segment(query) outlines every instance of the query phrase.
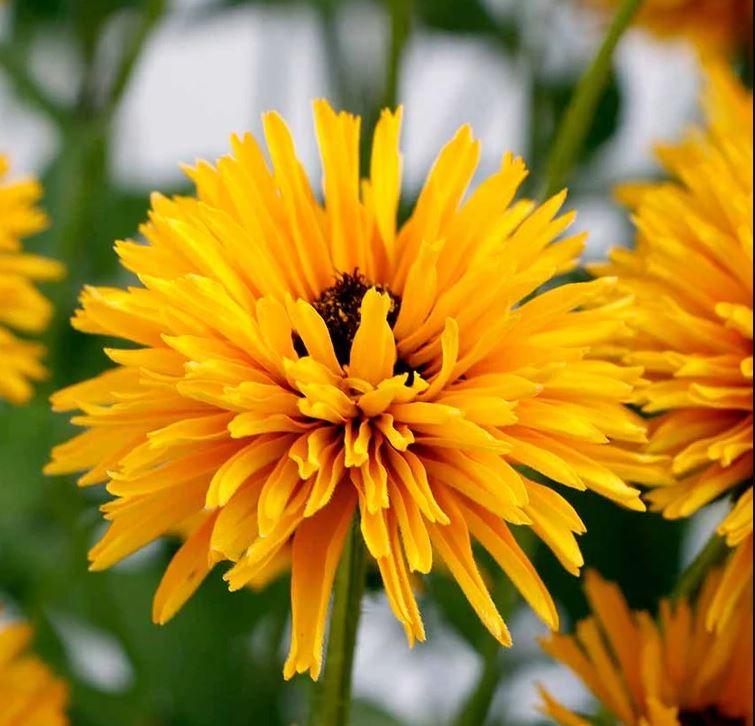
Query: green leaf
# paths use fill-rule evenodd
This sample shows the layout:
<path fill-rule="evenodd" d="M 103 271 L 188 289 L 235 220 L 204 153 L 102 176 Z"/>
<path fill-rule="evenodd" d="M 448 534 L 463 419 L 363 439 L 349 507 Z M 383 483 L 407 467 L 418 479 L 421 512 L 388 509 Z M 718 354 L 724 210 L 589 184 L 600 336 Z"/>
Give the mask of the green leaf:
<path fill-rule="evenodd" d="M 480 0 L 417 0 L 416 5 L 418 15 L 426 25 L 443 31 L 457 33 L 468 33 L 495 34 L 497 30 L 497 23 L 495 19 Z"/>
<path fill-rule="evenodd" d="M 655 611 L 661 598 L 668 596 L 673 589 L 680 568 L 681 544 L 687 523 L 683 521 L 669 521 L 656 514 L 631 512 L 591 492 L 580 493 L 558 489 L 575 506 L 589 531 L 578 540 L 587 565 L 621 586 L 632 608 Z M 534 557 L 535 565 L 554 596 L 563 606 L 572 621 L 585 617 L 589 612 L 580 580 L 569 575 L 561 566 L 547 547 L 541 544 Z"/>
<path fill-rule="evenodd" d="M 377 704 L 360 699 L 356 699 L 352 706 L 352 723 L 356 726 L 405 726 L 404 722 Z"/>
<path fill-rule="evenodd" d="M 503 22 L 494 16 L 481 0 L 416 0 L 415 4 L 417 16 L 423 24 L 432 29 L 450 33 L 475 35 L 495 40 L 508 52 L 514 52 L 519 46 L 519 30 L 513 22 Z"/>
<path fill-rule="evenodd" d="M 576 78 L 541 79 L 536 79 L 534 91 L 534 127 L 532 131 L 532 143 L 533 147 L 530 151 L 534 175 L 540 177 L 544 171 L 544 163 L 554 143 L 560 120 L 566 111 L 580 81 Z M 614 72 L 600 97 L 596 112 L 592 118 L 586 139 L 580 153 L 581 166 L 587 163 L 614 138 L 620 126 L 624 101 L 622 88 Z"/>

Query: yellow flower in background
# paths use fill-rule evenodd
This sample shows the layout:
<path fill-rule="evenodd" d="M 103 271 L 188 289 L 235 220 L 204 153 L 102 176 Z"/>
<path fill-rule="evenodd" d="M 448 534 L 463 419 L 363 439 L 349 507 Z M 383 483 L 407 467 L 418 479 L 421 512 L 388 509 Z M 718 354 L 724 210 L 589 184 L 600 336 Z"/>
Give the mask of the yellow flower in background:
<path fill-rule="evenodd" d="M 0 155 L 0 398 L 18 404 L 26 403 L 33 394 L 32 382 L 44 379 L 46 372 L 40 361 L 44 351 L 42 346 L 17 337 L 12 330 L 22 333 L 39 333 L 45 328 L 51 315 L 51 305 L 34 286 L 34 282 L 58 279 L 63 273 L 62 266 L 57 262 L 22 253 L 21 238 L 41 231 L 46 226 L 46 216 L 35 206 L 41 195 L 41 188 L 37 182 L 30 180 L 11 182 L 4 181 L 9 168 L 6 158 Z"/>
<path fill-rule="evenodd" d="M 638 230 L 637 251 L 615 250 L 611 264 L 595 268 L 601 273 L 620 276 L 622 291 L 637 297 L 632 322 L 638 334 L 625 361 L 645 367 L 652 384 L 642 389 L 640 403 L 647 414 L 662 414 L 654 419 L 650 445 L 651 453 L 672 455 L 676 484 L 653 489 L 647 496 L 654 508 L 672 519 L 686 517 L 723 495 L 734 495 L 736 503 L 718 531 L 735 551 L 711 610 L 709 625 L 723 624 L 752 585 L 753 554 L 753 98 L 724 67 L 711 68 L 706 104 L 711 126 L 677 147 L 661 149 L 661 160 L 674 179 L 668 182 L 628 187 L 622 194 L 633 209 Z"/>
<path fill-rule="evenodd" d="M 65 683 L 57 678 L 44 663 L 34 656 L 25 653 L 32 636 L 31 628 L 23 624 L 13 624 L 0 627 L 0 726 L 63 726 L 69 722 L 65 714 L 68 698 L 68 689 Z"/>
<path fill-rule="evenodd" d="M 725 52 L 752 43 L 753 0 L 645 0 L 637 16 L 637 24 L 662 38 L 686 38 L 696 44 L 702 51 Z M 586 0 L 592 5 L 604 10 L 613 11 L 619 6 L 618 0 Z"/>
<path fill-rule="evenodd" d="M 547 625 L 557 627 L 557 609 L 535 570 L 512 536 L 509 524 L 531 527 L 575 576 L 583 563 L 574 535 L 585 531 L 578 515 L 555 489 L 532 480 L 515 466 L 525 467 L 576 489 L 591 489 L 635 511 L 644 509 L 638 492 L 624 482 L 657 471 L 658 483 L 668 481 L 654 456 L 630 454 L 610 442 L 645 442 L 644 422 L 624 407 L 642 372 L 591 357 L 590 352 L 625 332 L 623 304 L 593 305 L 615 283 L 609 279 L 561 287 L 531 299 L 533 292 L 575 264 L 585 236 L 560 238 L 575 215 L 558 216 L 565 194 L 538 207 L 530 201 L 512 202 L 527 172 L 522 161 L 506 155 L 498 171 L 467 196 L 481 148 L 467 127 L 441 152 L 407 224 L 397 228 L 402 162 L 399 147 L 401 113 L 384 112 L 375 133 L 370 180 L 360 182 L 360 120 L 319 102 L 314 110 L 324 172 L 324 206 L 318 202 L 299 161 L 287 127 L 276 113 L 263 118 L 272 167 L 251 135 L 233 139 L 233 155 L 189 170 L 198 198 L 154 198 L 150 221 L 141 229 L 147 243 L 119 242 L 117 253 L 141 283 L 128 289 L 88 288 L 73 323 L 81 331 L 125 339 L 135 347 L 107 350 L 117 368 L 55 395 L 56 411 L 81 411 L 72 420 L 87 431 L 55 450 L 48 474 L 86 471 L 81 486 L 105 483 L 114 500 L 102 507 L 112 526 L 91 552 L 93 570 L 106 568 L 189 519 L 194 530 L 173 560 L 155 597 L 154 620 L 164 623 L 180 608 L 217 561 L 235 563 L 225 576 L 232 590 L 264 583 L 283 569 L 292 568 L 292 644 L 284 676 L 307 671 L 318 677 L 330 591 L 348 530 L 358 520 L 366 547 L 379 568 L 390 604 L 412 642 L 426 638 L 409 573 L 428 573 L 440 557 L 490 632 L 506 646 L 511 639 L 474 561 L 473 540 L 486 547 Z"/>
<path fill-rule="evenodd" d="M 586 592 L 594 615 L 579 623 L 574 636 L 555 634 L 542 645 L 550 655 L 570 668 L 585 684 L 605 708 L 625 726 L 753 726 L 753 613 L 751 596 L 746 607 L 739 608 L 720 634 L 713 634 L 705 626 L 706 614 L 718 588 L 721 573 L 713 572 L 705 582 L 696 606 L 683 599 L 677 603 L 661 602 L 658 623 L 647 612 L 632 612 L 618 587 L 605 581 L 593 571 L 586 574 Z M 571 712 L 543 690 L 544 712 L 561 726 L 592 726 L 593 721 Z"/>

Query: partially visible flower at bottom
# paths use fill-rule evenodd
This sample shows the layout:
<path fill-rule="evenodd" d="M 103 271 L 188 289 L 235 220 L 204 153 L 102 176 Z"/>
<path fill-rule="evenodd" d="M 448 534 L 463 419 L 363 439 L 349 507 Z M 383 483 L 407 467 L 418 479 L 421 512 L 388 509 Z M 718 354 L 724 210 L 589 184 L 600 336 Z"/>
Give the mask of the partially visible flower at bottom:
<path fill-rule="evenodd" d="M 68 698 L 68 686 L 53 674 L 49 667 L 35 656 L 25 653 L 32 636 L 32 629 L 25 624 L 15 623 L 0 628 L 0 726 L 64 726 L 70 722 L 65 714 Z"/>
<path fill-rule="evenodd" d="M 542 644 L 546 651 L 577 674 L 603 706 L 624 726 L 753 726 L 753 610 L 751 597 L 748 606 L 737 609 L 720 635 L 712 633 L 705 627 L 705 618 L 720 581 L 721 573 L 714 571 L 706 579 L 696 604 L 683 599 L 675 603 L 661 602 L 659 622 L 655 622 L 648 612 L 632 612 L 619 588 L 605 581 L 593 571 L 586 572 L 586 591 L 594 615 L 578 624 L 575 636 L 555 634 Z M 564 707 L 542 688 L 545 713 L 563 726 L 592 726 L 593 721 Z"/>
<path fill-rule="evenodd" d="M 46 326 L 52 313 L 52 306 L 35 287 L 34 283 L 59 279 L 63 274 L 63 267 L 58 262 L 23 253 L 21 239 L 42 230 L 47 224 L 46 216 L 35 206 L 42 193 L 38 182 L 29 179 L 12 182 L 4 181 L 8 168 L 7 160 L 0 153 L 0 400 L 4 399 L 16 404 L 26 403 L 33 394 L 32 382 L 42 380 L 47 373 L 40 360 L 45 351 L 41 345 L 18 337 L 11 329 L 23 333 L 40 333 Z"/>
<path fill-rule="evenodd" d="M 577 489 L 590 489 L 631 509 L 645 509 L 632 480 L 670 483 L 657 457 L 632 454 L 612 442 L 645 443 L 645 422 L 622 404 L 631 401 L 643 370 L 601 360 L 601 350 L 626 332 L 623 302 L 593 306 L 616 280 L 566 285 L 535 295 L 547 283 L 576 264 L 585 236 L 562 237 L 575 215 L 560 215 L 565 193 L 541 205 L 513 199 L 527 174 L 523 161 L 506 154 L 497 172 L 469 194 L 481 149 L 466 126 L 440 154 L 407 224 L 397 226 L 402 161 L 399 146 L 401 113 L 384 112 L 375 134 L 370 180 L 359 180 L 360 120 L 318 102 L 315 113 L 324 171 L 325 204 L 319 202 L 298 161 L 289 131 L 279 115 L 263 119 L 272 168 L 253 136 L 233 139 L 234 155 L 189 170 L 198 187 L 198 199 L 154 197 L 150 222 L 141 229 L 148 244 L 118 243 L 117 252 L 141 283 L 126 290 L 87 288 L 73 323 L 81 331 L 123 338 L 139 347 L 107 350 L 117 368 L 53 396 L 56 411 L 80 411 L 72 421 L 88 430 L 54 451 L 48 474 L 84 471 L 80 485 L 106 484 L 115 499 L 103 508 L 112 525 L 90 554 L 93 570 L 106 568 L 191 518 L 195 528 L 169 567 L 155 598 L 154 619 L 161 624 L 174 615 L 217 562 L 234 563 L 225 576 L 233 590 L 263 583 L 283 569 L 291 568 L 292 640 L 284 674 L 320 673 L 329 598 L 347 533 L 355 522 L 382 578 L 387 597 L 411 644 L 426 637 L 410 573 L 427 574 L 442 560 L 493 637 L 508 646 L 512 640 L 475 561 L 473 541 L 486 548 L 541 618 L 554 629 L 559 619 L 551 596 L 511 531 L 512 524 L 532 529 L 576 576 L 583 562 L 575 536 L 586 528 L 556 488 L 534 480 L 531 471 Z"/>

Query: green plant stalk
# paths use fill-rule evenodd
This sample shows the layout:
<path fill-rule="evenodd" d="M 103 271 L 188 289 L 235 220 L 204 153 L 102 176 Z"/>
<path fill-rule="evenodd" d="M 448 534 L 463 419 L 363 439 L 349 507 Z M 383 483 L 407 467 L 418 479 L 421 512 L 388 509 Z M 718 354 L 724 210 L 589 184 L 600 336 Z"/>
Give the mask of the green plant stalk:
<path fill-rule="evenodd" d="M 398 103 L 401 65 L 411 29 L 412 0 L 386 0 L 390 17 L 391 29 L 391 41 L 387 67 L 386 82 L 382 104 L 384 108 L 394 108 Z"/>
<path fill-rule="evenodd" d="M 721 563 L 730 551 L 725 539 L 715 532 L 706 545 L 696 558 L 681 576 L 672 594 L 672 601 L 677 601 L 694 596 L 700 589 L 709 571 Z"/>
<path fill-rule="evenodd" d="M 14 87 L 17 95 L 39 111 L 59 128 L 64 128 L 69 120 L 69 114 L 67 109 L 48 94 L 30 73 L 28 61 L 18 48 L 13 47 L 7 42 L 2 42 L 0 46 L 0 68 Z"/>
<path fill-rule="evenodd" d="M 355 520 L 351 533 L 347 538 L 336 579 L 326 659 L 324 681 L 313 691 L 313 706 L 309 722 L 311 726 L 348 726 L 350 722 L 353 662 L 365 580 L 366 555 L 358 520 Z"/>
<path fill-rule="evenodd" d="M 356 112 L 361 101 L 350 73 L 343 46 L 343 40 L 338 27 L 338 17 L 337 0 L 324 0 L 317 4 L 321 42 L 326 54 L 327 66 L 332 89 L 333 101 L 339 106 L 344 107 Z"/>
<path fill-rule="evenodd" d="M 545 197 L 549 197 L 559 192 L 566 184 L 583 148 L 594 115 L 598 107 L 601 96 L 610 78 L 614 54 L 620 40 L 640 8 L 644 0 L 623 0 L 609 28 L 597 55 L 578 85 L 573 98 L 565 114 L 557 135 L 549 161 Z"/>
<path fill-rule="evenodd" d="M 103 111 L 103 116 L 107 121 L 114 115 L 123 98 L 128 87 L 135 68 L 152 33 L 165 12 L 167 4 L 166 0 L 145 0 L 139 24 L 129 39 L 110 89 Z"/>
<path fill-rule="evenodd" d="M 504 674 L 504 669 L 500 653 L 501 647 L 492 637 L 484 645 L 482 672 L 475 688 L 468 697 L 459 713 L 453 722 L 453 726 L 479 726 L 484 723 L 492 705 L 499 682 Z"/>
<path fill-rule="evenodd" d="M 503 657 L 503 648 L 496 640 L 486 634 L 484 641 L 477 647 L 482 659 L 483 665 L 477 684 L 465 701 L 453 722 L 453 726 L 479 726 L 485 722 L 492 706 L 499 684 L 513 668 L 510 655 L 508 659 Z M 493 599 L 498 604 L 504 619 L 508 619 L 516 607 L 517 592 L 506 576 L 499 572 L 493 588 Z"/>

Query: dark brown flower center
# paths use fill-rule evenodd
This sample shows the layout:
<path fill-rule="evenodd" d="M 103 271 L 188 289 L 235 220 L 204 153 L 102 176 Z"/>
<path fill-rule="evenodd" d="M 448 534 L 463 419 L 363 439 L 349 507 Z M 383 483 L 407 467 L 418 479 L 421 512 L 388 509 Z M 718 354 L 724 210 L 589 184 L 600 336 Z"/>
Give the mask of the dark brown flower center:
<path fill-rule="evenodd" d="M 371 289 L 375 289 L 390 296 L 392 304 L 387 320 L 392 328 L 395 324 L 401 307 L 401 299 L 384 286 L 370 282 L 356 268 L 353 273 L 345 273 L 338 275 L 334 284 L 325 290 L 321 294 L 312 304 L 325 322 L 330 334 L 337 359 L 343 366 L 349 363 L 351 348 L 361 320 L 361 304 L 367 292 Z M 298 337 L 295 341 L 295 346 L 300 355 L 306 354 L 304 344 Z"/>
<path fill-rule="evenodd" d="M 679 721 L 682 726 L 746 726 L 746 720 L 743 718 L 736 718 L 723 715 L 716 707 L 712 707 L 702 711 L 682 711 L 679 716 Z"/>

